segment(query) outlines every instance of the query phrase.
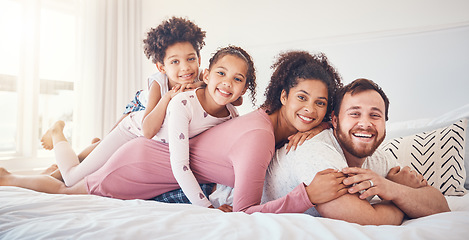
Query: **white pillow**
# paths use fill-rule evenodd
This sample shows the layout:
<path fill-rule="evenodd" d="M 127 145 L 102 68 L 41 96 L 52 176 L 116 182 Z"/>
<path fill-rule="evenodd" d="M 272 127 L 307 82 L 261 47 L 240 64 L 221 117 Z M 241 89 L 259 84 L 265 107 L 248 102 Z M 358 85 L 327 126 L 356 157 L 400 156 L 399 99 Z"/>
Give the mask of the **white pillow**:
<path fill-rule="evenodd" d="M 387 133 L 386 140 L 398 137 L 406 136 L 422 132 L 428 132 L 428 131 L 447 126 L 461 119 L 465 119 L 469 120 L 469 103 L 463 106 L 454 110 L 448 112 L 438 117 L 429 119 L 422 119 L 391 123 L 388 123 L 386 127 L 387 129 Z M 467 168 L 465 181 L 464 185 L 466 189 L 469 189 L 469 141 L 465 141 L 464 152 L 465 157 L 464 162 L 465 170 Z M 464 139 L 467 139 L 469 131 L 465 131 Z"/>
<path fill-rule="evenodd" d="M 466 172 L 464 164 L 464 147 L 467 123 L 467 119 L 462 119 L 452 124 L 442 128 L 403 137 L 399 137 L 392 139 L 386 141 L 381 147 L 397 160 L 403 166 L 408 166 L 424 176 L 428 183 L 441 191 L 444 195 L 451 196 L 457 196 L 464 195 L 466 191 L 464 187 L 466 176 Z"/>

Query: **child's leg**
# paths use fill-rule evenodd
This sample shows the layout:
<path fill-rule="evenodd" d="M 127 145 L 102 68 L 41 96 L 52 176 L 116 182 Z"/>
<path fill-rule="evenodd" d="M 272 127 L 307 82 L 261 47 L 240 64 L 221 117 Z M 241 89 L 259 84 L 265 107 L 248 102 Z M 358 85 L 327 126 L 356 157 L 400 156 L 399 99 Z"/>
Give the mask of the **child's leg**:
<path fill-rule="evenodd" d="M 62 141 L 67 141 L 63 133 L 63 129 L 65 125 L 66 124 L 62 121 L 57 121 L 43 136 L 41 139 L 42 144 L 45 149 L 50 150 L 54 148 L 55 143 Z"/>
<path fill-rule="evenodd" d="M 49 175 L 51 174 L 58 169 L 58 166 L 55 164 L 53 164 L 50 166 L 42 172 L 40 173 L 43 174 Z"/>
<path fill-rule="evenodd" d="M 62 177 L 61 173 L 59 169 L 57 169 L 48 176 L 50 176 L 62 182 L 64 182 L 63 178 Z"/>
<path fill-rule="evenodd" d="M 50 176 L 46 175 L 24 175 L 24 176 L 12 174 L 3 168 L 0 168 L 0 186 L 15 186 L 29 189 L 42 192 L 49 193 L 55 193 L 78 194 L 87 194 L 87 192 L 83 181 L 82 181 L 71 188 L 67 188 L 64 183 Z"/>
<path fill-rule="evenodd" d="M 77 156 L 73 151 L 69 143 L 67 142 L 58 142 L 54 146 L 57 163 L 64 181 L 67 186 L 72 186 L 85 177 L 102 167 L 115 151 L 125 143 L 136 137 L 136 136 L 123 129 L 118 127 L 109 133 L 91 153 L 80 164 Z"/>
<path fill-rule="evenodd" d="M 92 144 L 88 146 L 79 153 L 78 156 L 79 161 L 82 162 L 96 147 L 99 144 L 100 140 L 99 138 L 94 138 L 96 139 L 93 139 Z M 94 140 L 98 139 L 97 141 Z"/>
<path fill-rule="evenodd" d="M 99 144 L 100 140 L 99 138 L 94 138 L 92 141 L 91 145 L 90 145 L 83 150 L 78 154 L 78 158 L 81 163 L 96 147 Z M 116 123 L 111 130 L 111 131 L 114 130 L 123 119 L 131 113 L 124 113 L 121 117 Z"/>
<path fill-rule="evenodd" d="M 54 164 L 52 165 L 41 173 L 42 174 L 48 175 L 53 177 L 62 182 L 63 182 L 63 180 L 60 172 L 58 168 L 57 164 Z"/>

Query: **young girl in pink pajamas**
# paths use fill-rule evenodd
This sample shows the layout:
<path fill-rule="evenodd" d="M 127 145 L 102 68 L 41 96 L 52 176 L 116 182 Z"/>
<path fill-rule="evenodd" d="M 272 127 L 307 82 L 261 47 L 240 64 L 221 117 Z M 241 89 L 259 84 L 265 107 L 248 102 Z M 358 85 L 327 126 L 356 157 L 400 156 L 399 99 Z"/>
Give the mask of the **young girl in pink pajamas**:
<path fill-rule="evenodd" d="M 140 111 L 132 113 L 127 117 L 108 135 L 102 141 L 92 153 L 80 164 L 70 145 L 63 135 L 64 121 L 57 122 L 48 132 L 44 139 L 53 142 L 58 165 L 67 186 L 72 186 L 89 174 L 100 168 L 111 156 L 114 152 L 126 142 L 134 138 L 144 136 L 169 144 L 172 173 L 183 190 L 193 204 L 208 207 L 212 205 L 203 193 L 191 170 L 189 163 L 189 138 L 194 136 L 220 123 L 238 116 L 237 111 L 231 104 L 248 90 L 255 91 L 255 70 L 250 56 L 242 48 L 231 46 L 218 50 L 210 60 L 209 69 L 204 72 L 203 77 L 206 87 L 180 93 L 174 90 L 170 91 L 172 98 L 167 108 L 166 116 L 162 125 L 154 124 L 151 129 L 145 129 L 144 121 L 145 111 Z M 49 191 L 48 179 L 42 181 L 36 181 L 38 188 L 32 188 L 39 191 Z"/>

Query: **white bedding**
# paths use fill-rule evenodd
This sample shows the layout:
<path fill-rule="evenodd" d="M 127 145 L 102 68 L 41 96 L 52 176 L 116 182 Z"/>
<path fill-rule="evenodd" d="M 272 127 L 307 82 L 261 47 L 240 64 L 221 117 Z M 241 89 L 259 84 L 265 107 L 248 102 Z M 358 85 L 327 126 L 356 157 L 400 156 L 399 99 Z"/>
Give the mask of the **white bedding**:
<path fill-rule="evenodd" d="M 57 195 L 41 193 L 16 187 L 0 187 L 0 239 L 414 239 L 469 239 L 469 195 L 458 197 L 447 197 L 452 212 L 433 215 L 427 217 L 405 221 L 402 226 L 362 226 L 341 221 L 314 217 L 303 214 L 273 214 L 255 213 L 250 215 L 243 213 L 224 213 L 218 210 L 199 207 L 186 204 L 166 204 L 153 201 L 135 200 L 121 200 L 89 195 Z"/>

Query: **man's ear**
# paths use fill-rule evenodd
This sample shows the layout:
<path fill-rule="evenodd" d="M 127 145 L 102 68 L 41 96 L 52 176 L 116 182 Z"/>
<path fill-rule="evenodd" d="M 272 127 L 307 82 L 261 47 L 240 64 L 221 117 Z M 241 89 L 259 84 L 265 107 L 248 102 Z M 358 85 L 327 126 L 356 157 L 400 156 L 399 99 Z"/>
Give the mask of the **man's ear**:
<path fill-rule="evenodd" d="M 284 105 L 286 104 L 287 97 L 288 99 L 287 92 L 284 90 L 282 90 L 280 98 L 280 100 L 283 106 Z"/>
<path fill-rule="evenodd" d="M 335 130 L 337 127 L 338 117 L 336 116 L 334 111 L 332 111 L 331 114 L 331 122 Z"/>
<path fill-rule="evenodd" d="M 159 72 L 164 73 L 165 73 L 165 67 L 163 63 L 158 62 L 157 61 L 156 66 Z"/>
<path fill-rule="evenodd" d="M 205 83 L 206 84 L 208 85 L 208 81 L 209 83 L 208 79 L 210 71 L 207 69 L 205 69 L 203 73 L 203 79 L 202 79 Z"/>

